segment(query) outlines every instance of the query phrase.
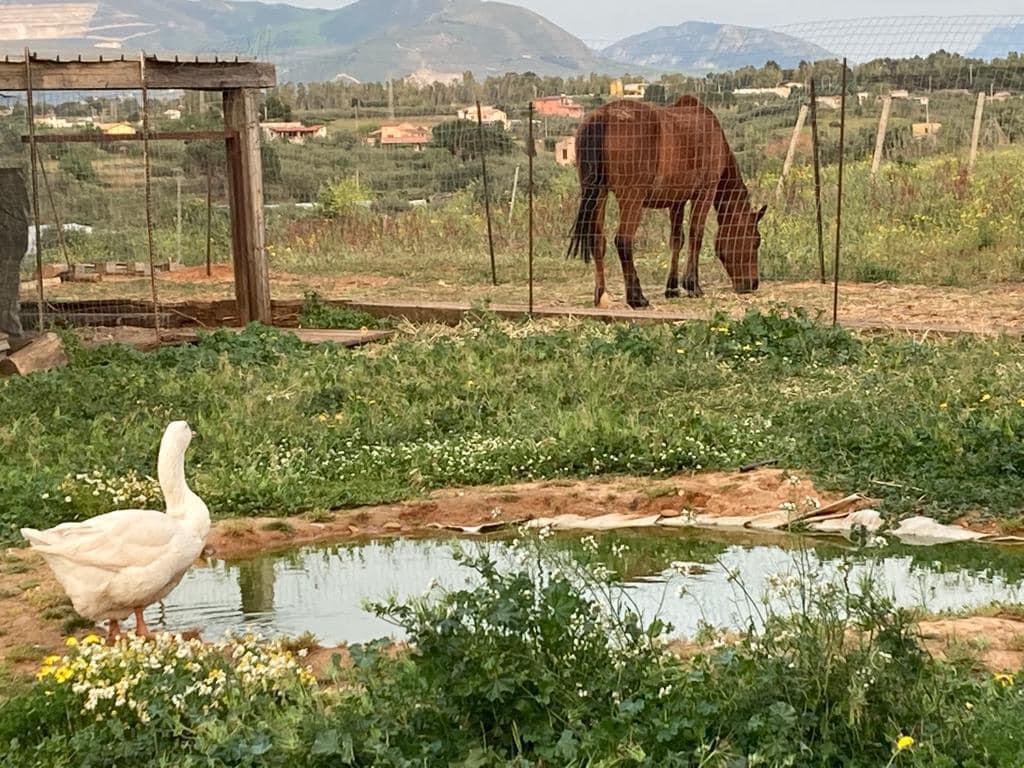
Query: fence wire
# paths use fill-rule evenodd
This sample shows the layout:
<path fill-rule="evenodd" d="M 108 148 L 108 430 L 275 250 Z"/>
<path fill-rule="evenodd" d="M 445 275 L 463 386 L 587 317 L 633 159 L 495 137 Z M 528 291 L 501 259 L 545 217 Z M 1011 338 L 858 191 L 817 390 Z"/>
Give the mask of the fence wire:
<path fill-rule="evenodd" d="M 436 73 L 362 84 L 343 78 L 317 83 L 284 83 L 264 94 L 261 104 L 262 164 L 273 297 L 298 299 L 309 292 L 358 302 L 528 304 L 530 293 L 528 253 L 535 254 L 533 292 L 537 305 L 567 308 L 641 306 L 634 278 L 651 310 L 699 317 L 774 302 L 830 311 L 833 255 L 836 225 L 839 155 L 845 158 L 839 318 L 852 321 L 951 323 L 977 329 L 1021 326 L 1024 270 L 1024 57 L 1024 17 L 917 18 L 792 24 L 754 35 L 724 26 L 711 36 L 693 26 L 646 43 L 644 57 L 629 39 L 600 51 L 623 75 L 554 76 L 525 73 L 482 78 Z M 114 264 L 91 282 L 85 265 L 45 287 L 43 308 L 58 320 L 57 300 L 104 299 L 97 315 L 131 314 L 153 292 L 147 276 L 124 270 L 149 258 L 142 143 L 40 143 L 39 189 L 44 259 L 59 265 Z M 150 142 L 151 216 L 159 303 L 231 297 L 234 289 L 222 141 Z M 139 131 L 140 93 L 41 95 L 34 111 L 40 135 L 123 123 Z M 149 93 L 153 130 L 223 128 L 219 94 Z M 24 94 L 6 94 L 0 109 L 5 164 L 26 170 Z M 581 145 L 586 130 L 604 115 L 599 155 Z M 591 260 L 566 258 L 579 216 L 590 217 L 577 253 Z M 601 191 L 593 211 L 581 208 L 594 173 Z M 30 257 L 21 263 L 23 296 L 36 276 Z M 691 212 L 709 207 L 706 229 L 690 223 Z M 603 249 L 592 225 L 603 209 Z"/>

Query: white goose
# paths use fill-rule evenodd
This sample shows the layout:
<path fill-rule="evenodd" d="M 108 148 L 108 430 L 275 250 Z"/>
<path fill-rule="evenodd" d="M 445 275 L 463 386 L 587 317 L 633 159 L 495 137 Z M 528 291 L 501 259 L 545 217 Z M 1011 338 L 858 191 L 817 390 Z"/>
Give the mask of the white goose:
<path fill-rule="evenodd" d="M 153 510 L 118 510 L 76 523 L 65 523 L 44 531 L 25 528 L 20 531 L 34 549 L 41 553 L 80 615 L 95 621 L 109 620 L 108 639 L 120 633 L 119 622 L 134 612 L 137 635 L 150 634 L 142 616 L 145 607 L 166 597 L 177 585 L 203 549 L 210 529 L 210 515 L 205 503 L 189 489 L 185 479 L 184 456 L 194 434 L 185 421 L 176 421 L 168 425 L 161 441 L 158 459 L 158 477 L 166 505 L 166 513 Z"/>

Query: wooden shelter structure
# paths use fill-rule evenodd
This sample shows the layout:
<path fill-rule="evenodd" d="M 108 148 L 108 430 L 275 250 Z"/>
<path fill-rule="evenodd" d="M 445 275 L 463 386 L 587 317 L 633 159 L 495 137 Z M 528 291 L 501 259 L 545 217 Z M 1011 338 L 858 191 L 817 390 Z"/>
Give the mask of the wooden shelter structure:
<path fill-rule="evenodd" d="M 72 134 L 49 134 L 37 136 L 32 128 L 25 141 L 33 145 L 44 142 L 152 140 L 161 139 L 190 140 L 224 140 L 230 207 L 230 226 L 238 317 L 243 321 L 271 322 L 270 284 L 265 244 L 265 228 L 258 102 L 257 91 L 276 85 L 276 68 L 270 63 L 240 60 L 163 58 L 142 53 L 135 59 L 125 57 L 85 59 L 42 58 L 26 50 L 23 60 L 13 60 L 9 55 L 0 61 L 0 91 L 25 91 L 30 108 L 34 91 L 70 91 L 169 90 L 219 91 L 223 94 L 224 122 L 223 131 L 150 132 L 145 118 L 141 135 L 115 136 Z"/>

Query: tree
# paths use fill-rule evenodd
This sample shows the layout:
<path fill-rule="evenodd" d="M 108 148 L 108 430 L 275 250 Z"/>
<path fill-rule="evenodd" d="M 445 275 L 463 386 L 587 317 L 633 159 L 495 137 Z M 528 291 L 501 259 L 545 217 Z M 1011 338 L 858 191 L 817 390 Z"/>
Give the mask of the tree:
<path fill-rule="evenodd" d="M 59 157 L 58 166 L 61 172 L 70 176 L 78 181 L 92 183 L 98 183 L 99 180 L 91 164 L 91 153 L 87 148 L 72 146 Z"/>
<path fill-rule="evenodd" d="M 287 122 L 292 120 L 292 110 L 290 106 L 281 99 L 277 94 L 271 93 L 266 98 L 264 102 L 262 111 L 265 120 L 270 121 L 282 121 Z"/>
<path fill-rule="evenodd" d="M 186 174 L 192 176 L 204 176 L 209 172 L 216 176 L 222 175 L 224 171 L 225 159 L 225 148 L 223 142 L 211 141 L 186 141 L 183 167 Z"/>
<path fill-rule="evenodd" d="M 667 100 L 667 94 L 665 86 L 661 84 L 649 84 L 645 93 L 644 100 L 650 102 L 658 104 L 664 104 Z"/>
<path fill-rule="evenodd" d="M 480 129 L 475 122 L 468 120 L 453 120 L 444 122 L 434 128 L 430 146 L 448 150 L 452 155 L 464 160 L 472 159 L 478 157 L 483 149 L 489 154 L 507 155 L 513 151 L 513 141 L 501 125 L 483 125 L 483 144 L 481 144 Z"/>
<path fill-rule="evenodd" d="M 273 145 L 266 142 L 262 142 L 260 147 L 263 170 L 263 178 L 265 182 L 273 183 L 280 182 L 282 177 L 281 164 L 280 156 L 277 150 Z"/>

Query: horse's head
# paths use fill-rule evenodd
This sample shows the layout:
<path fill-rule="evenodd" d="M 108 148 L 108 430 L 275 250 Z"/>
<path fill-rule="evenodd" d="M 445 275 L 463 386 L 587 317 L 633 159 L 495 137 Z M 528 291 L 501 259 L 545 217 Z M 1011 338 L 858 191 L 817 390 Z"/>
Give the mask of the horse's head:
<path fill-rule="evenodd" d="M 766 211 L 766 205 L 757 210 L 751 210 L 745 205 L 733 208 L 720 218 L 715 245 L 717 255 L 722 262 L 733 284 L 734 290 L 738 293 L 749 293 L 757 290 L 759 283 L 758 254 L 761 241 L 758 225 Z"/>

